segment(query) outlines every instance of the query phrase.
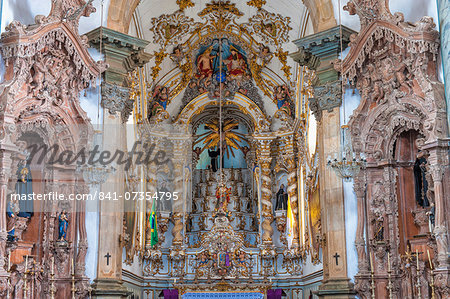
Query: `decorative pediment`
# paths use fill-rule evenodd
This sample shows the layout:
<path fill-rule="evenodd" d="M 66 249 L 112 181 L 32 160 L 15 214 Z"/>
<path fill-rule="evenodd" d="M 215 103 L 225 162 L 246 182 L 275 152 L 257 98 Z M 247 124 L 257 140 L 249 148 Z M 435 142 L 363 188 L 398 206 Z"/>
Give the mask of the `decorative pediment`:
<path fill-rule="evenodd" d="M 219 97 L 221 91 L 224 98 L 230 98 L 237 94 L 245 95 L 263 110 L 262 94 L 271 97 L 275 97 L 273 90 L 275 85 L 285 85 L 291 88 L 291 68 L 287 60 L 288 52 L 283 50 L 283 45 L 289 40 L 290 25 L 290 18 L 266 11 L 259 6 L 256 14 L 245 23 L 238 23 L 238 19 L 244 15 L 234 2 L 221 0 L 206 3 L 204 8 L 197 14 L 203 22 L 196 22 L 191 18 L 187 16 L 181 6 L 184 2 L 177 2 L 181 9 L 171 14 L 166 14 L 153 18 L 150 30 L 154 36 L 153 42 L 161 48 L 154 52 L 154 64 L 151 69 L 151 78 L 158 83 L 152 85 L 150 89 L 167 87 L 168 91 L 168 98 L 163 102 L 158 98 L 152 98 L 148 100 L 150 113 L 146 116 L 153 119 L 160 113 L 168 114 L 172 109 L 168 108 L 172 100 L 182 93 L 181 107 L 206 91 L 212 99 Z M 267 68 L 273 57 L 277 58 L 281 64 L 280 71 L 284 74 L 284 79 Z M 175 68 L 157 80 L 164 67 L 164 63 L 167 58 L 171 59 Z M 149 94 L 154 94 L 151 89 Z M 172 50 L 167 48 L 173 46 Z"/>
<path fill-rule="evenodd" d="M 364 1 L 364 6 L 356 0 L 351 0 L 347 5 L 346 9 L 352 14 L 360 15 L 362 29 L 358 35 L 353 34 L 350 38 L 350 50 L 344 61 L 335 61 L 334 68 L 347 80 L 359 90 L 361 97 L 361 103 L 354 113 L 349 123 L 351 129 L 353 142 L 356 146 L 355 150 L 367 151 L 377 157 L 382 157 L 386 158 L 389 154 L 388 145 L 394 142 L 388 138 L 394 138 L 392 126 L 397 126 L 420 130 L 429 142 L 445 135 L 446 131 L 443 86 L 437 79 L 437 57 L 439 49 L 439 36 L 432 18 L 424 17 L 419 21 L 413 24 L 404 21 L 403 16 L 397 13 L 392 15 L 387 7 L 387 1 Z M 403 115 L 405 121 L 395 121 L 395 113 Z M 410 125 L 409 119 L 417 119 L 418 123 Z M 366 140 L 360 140 L 361 136 L 367 136 L 374 135 Z M 372 10 L 370 3 L 375 4 Z"/>
<path fill-rule="evenodd" d="M 75 124 L 80 125 L 89 123 L 87 115 L 80 106 L 79 99 L 80 92 L 90 86 L 104 69 L 104 64 L 93 60 L 87 50 L 88 46 L 86 38 L 78 36 L 78 19 L 83 15 L 88 15 L 92 11 L 91 2 L 62 0 L 54 0 L 52 4 L 52 11 L 48 17 L 40 16 L 35 17 L 36 24 L 26 26 L 16 21 L 11 22 L 2 35 L 0 46 L 0 52 L 7 68 L 5 80 L 0 86 L 0 96 L 5 108 L 2 112 L 11 116 L 14 121 L 25 125 L 48 122 L 52 124 L 59 123 L 65 126 Z M 87 135 L 76 129 L 70 129 L 76 140 L 85 142 Z"/>

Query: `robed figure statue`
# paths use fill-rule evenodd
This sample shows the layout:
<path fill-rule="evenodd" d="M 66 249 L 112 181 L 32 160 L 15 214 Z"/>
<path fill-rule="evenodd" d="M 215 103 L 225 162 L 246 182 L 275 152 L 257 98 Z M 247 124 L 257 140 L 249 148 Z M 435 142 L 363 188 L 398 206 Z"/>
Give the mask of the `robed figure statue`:
<path fill-rule="evenodd" d="M 16 239 L 15 234 L 15 226 L 17 218 L 17 214 L 19 213 L 19 204 L 16 200 L 10 199 L 7 205 L 7 240 L 9 241 L 13 241 Z"/>
<path fill-rule="evenodd" d="M 166 181 L 162 181 L 161 185 L 158 191 L 158 200 L 157 207 L 159 211 L 170 212 L 172 209 L 172 198 L 167 187 L 167 183 Z"/>
<path fill-rule="evenodd" d="M 285 210 L 287 209 L 287 205 L 288 195 L 285 191 L 284 188 L 284 184 L 282 184 L 281 183 L 280 188 L 276 195 L 276 201 L 275 210 Z"/>
<path fill-rule="evenodd" d="M 29 195 L 33 193 L 32 184 L 32 178 L 30 169 L 28 165 L 23 166 L 19 168 L 17 173 L 18 179 L 16 186 L 16 194 L 19 194 L 21 199 L 19 202 L 20 211 L 18 215 L 19 217 L 30 218 L 33 214 L 33 202 L 32 198 L 28 198 L 28 194 Z"/>
<path fill-rule="evenodd" d="M 227 213 L 228 211 L 228 205 L 230 201 L 230 192 L 229 188 L 226 187 L 225 184 L 221 183 L 218 187 L 216 191 L 216 200 L 217 198 L 215 209 L 216 212 L 220 211 L 223 212 Z"/>
<path fill-rule="evenodd" d="M 67 231 L 69 222 L 68 219 L 67 212 L 64 210 L 63 209 L 59 216 L 59 232 L 58 241 L 67 241 Z"/>
<path fill-rule="evenodd" d="M 426 163 L 427 163 L 424 152 L 419 151 L 417 155 L 413 170 L 414 172 L 415 194 L 416 203 L 422 207 L 428 207 L 430 204 L 427 195 L 428 187 L 428 183 L 425 177 L 426 173 Z"/>

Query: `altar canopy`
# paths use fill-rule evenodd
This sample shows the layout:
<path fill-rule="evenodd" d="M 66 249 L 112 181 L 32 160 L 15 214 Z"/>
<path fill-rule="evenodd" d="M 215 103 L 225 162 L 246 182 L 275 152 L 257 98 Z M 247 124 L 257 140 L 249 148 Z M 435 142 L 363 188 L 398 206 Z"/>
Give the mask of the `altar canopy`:
<path fill-rule="evenodd" d="M 214 299 L 212 298 L 219 299 L 223 298 L 230 299 L 261 299 L 265 297 L 262 293 L 254 292 L 245 292 L 241 293 L 235 292 L 215 293 L 211 292 L 206 292 L 204 293 L 187 293 L 182 295 L 182 299 L 192 299 L 203 298 Z"/>

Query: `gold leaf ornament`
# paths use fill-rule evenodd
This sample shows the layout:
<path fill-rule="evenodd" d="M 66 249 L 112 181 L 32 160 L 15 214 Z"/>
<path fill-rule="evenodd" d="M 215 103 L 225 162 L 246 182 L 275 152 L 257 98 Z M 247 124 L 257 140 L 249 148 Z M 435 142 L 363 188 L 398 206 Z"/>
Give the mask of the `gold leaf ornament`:
<path fill-rule="evenodd" d="M 176 2 L 179 7 L 181 11 L 184 11 L 186 8 L 193 7 L 196 5 L 190 0 L 177 0 Z"/>

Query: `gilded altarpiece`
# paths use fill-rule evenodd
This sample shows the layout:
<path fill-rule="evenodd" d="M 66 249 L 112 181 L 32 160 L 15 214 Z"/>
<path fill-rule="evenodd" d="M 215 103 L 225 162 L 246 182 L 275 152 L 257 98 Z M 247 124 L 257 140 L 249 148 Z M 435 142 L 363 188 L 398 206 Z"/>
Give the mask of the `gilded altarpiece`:
<path fill-rule="evenodd" d="M 306 99 L 306 91 L 296 95 L 287 53 L 282 46 L 289 41 L 289 18 L 270 12 L 260 7 L 247 23 L 238 23 L 243 14 L 231 1 L 211 1 L 197 14 L 203 22 L 195 22 L 181 10 L 152 19 L 153 43 L 160 48 L 153 53 L 152 66 L 148 74 L 154 83 L 146 82 L 147 90 L 139 96 L 143 114 L 138 114 L 139 132 L 141 140 L 151 140 L 170 153 L 173 164 L 173 183 L 169 188 L 180 192 L 183 201 L 173 202 L 169 211 L 158 209 L 158 244 L 151 246 L 150 223 L 152 204 L 147 204 L 145 222 L 139 226 L 145 235 L 139 256 L 144 260 L 143 270 L 146 283 L 145 294 L 155 294 L 166 288 L 178 288 L 182 293 L 194 290 L 226 290 L 230 281 L 236 281 L 227 288 L 235 290 L 258 290 L 265 293 L 279 277 L 280 288 L 284 278 L 300 279 L 312 238 L 309 226 L 314 225 L 316 239 L 320 229 L 319 215 L 316 210 L 310 224 L 304 184 L 308 184 L 312 189 L 317 190 L 317 173 L 313 170 L 318 161 L 310 161 L 305 134 L 308 111 L 304 103 L 295 105 L 297 96 Z M 286 237 L 286 210 L 278 209 L 276 194 L 281 188 L 289 198 L 294 215 L 293 244 L 288 248 Z M 157 167 L 148 165 L 145 170 L 146 190 L 154 191 L 162 188 Z M 209 157 L 216 157 L 219 151 L 219 115 L 223 115 L 224 161 L 217 158 L 209 165 Z M 266 66 L 274 59 L 278 59 L 280 70 L 271 70 Z M 173 69 L 163 73 L 163 62 L 171 61 Z M 319 262 L 319 243 L 314 242 L 315 262 Z M 181 98 L 181 106 L 172 109 L 173 102 Z M 254 284 L 244 283 L 245 279 L 255 280 Z M 267 107 L 276 112 L 268 115 Z M 312 181 L 306 183 L 309 172 Z M 221 170 L 218 166 L 221 162 L 225 167 Z M 313 202 L 314 209 L 320 208 Z"/>

